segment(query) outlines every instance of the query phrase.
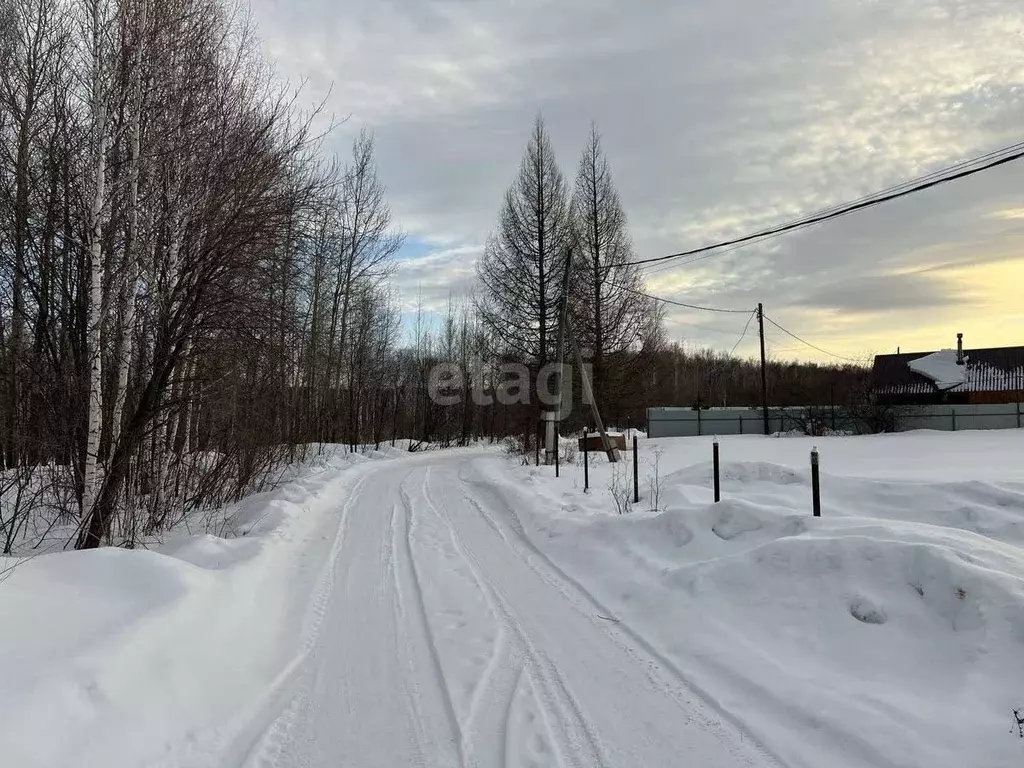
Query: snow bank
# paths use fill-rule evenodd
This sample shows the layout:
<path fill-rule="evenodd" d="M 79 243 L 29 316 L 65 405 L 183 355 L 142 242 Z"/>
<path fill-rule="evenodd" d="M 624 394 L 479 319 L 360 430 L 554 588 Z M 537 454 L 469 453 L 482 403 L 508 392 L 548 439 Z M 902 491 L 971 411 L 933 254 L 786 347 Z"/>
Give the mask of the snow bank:
<path fill-rule="evenodd" d="M 25 559 L 0 558 L 0 622 L 0 752 L 3 764 L 23 768 L 111 768 L 167 765 L 218 765 L 218 755 L 245 736 L 241 732 L 270 697 L 286 691 L 290 671 L 315 630 L 316 603 L 331 576 L 327 565 L 341 509 L 369 457 L 337 450 L 319 456 L 277 491 L 248 499 L 232 511 L 229 529 L 234 538 L 180 537 L 153 551 L 108 549 L 47 555 Z M 313 604 L 294 601 L 294 595 L 313 595 Z M 389 447 L 378 456 L 396 455 Z"/>
<path fill-rule="evenodd" d="M 850 768 L 868 766 L 1019 766 L 1024 760 L 1024 743 L 1010 730 L 1013 709 L 1024 706 L 1024 469 L 1024 431 L 994 433 L 915 433 L 878 437 L 814 439 L 822 453 L 824 518 L 811 518 L 807 457 L 812 441 L 737 437 L 722 439 L 724 502 L 711 504 L 710 440 L 660 440 L 643 447 L 641 512 L 615 516 L 607 488 L 613 470 L 603 462 L 591 467 L 592 494 L 582 494 L 582 479 L 570 467 L 557 482 L 546 469 L 513 469 L 528 476 L 510 479 L 510 467 L 496 461 L 484 468 L 538 549 L 593 595 L 602 612 L 645 641 L 725 715 L 743 724 L 768 749 L 791 766 Z M 653 472 L 655 448 L 663 484 L 660 510 L 651 512 L 645 479 Z"/>

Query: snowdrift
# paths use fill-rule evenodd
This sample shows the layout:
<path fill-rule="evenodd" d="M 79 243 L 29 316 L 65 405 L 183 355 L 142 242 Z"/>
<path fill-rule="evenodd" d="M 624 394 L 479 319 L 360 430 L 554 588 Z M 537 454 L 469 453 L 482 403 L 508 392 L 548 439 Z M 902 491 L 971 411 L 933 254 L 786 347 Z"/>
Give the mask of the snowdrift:
<path fill-rule="evenodd" d="M 229 512 L 228 538 L 179 535 L 150 551 L 109 549 L 51 554 L 21 560 L 0 557 L 0 623 L 0 763 L 19 768 L 136 768 L 140 766 L 219 766 L 225 753 L 240 763 L 245 759 L 246 729 L 270 697 L 286 695 L 290 677 L 316 629 L 317 603 L 329 589 L 329 557 L 339 517 L 326 511 L 342 509 L 367 460 L 403 454 L 389 448 L 365 455 L 328 451 L 292 473 L 292 479 L 274 492 L 251 497 Z M 312 595 L 311 602 L 295 603 L 294 595 Z"/>
<path fill-rule="evenodd" d="M 612 468 L 592 465 L 592 494 L 585 496 L 572 468 L 557 482 L 543 469 L 517 469 L 531 482 L 510 482 L 507 467 L 495 464 L 485 470 L 535 546 L 592 595 L 599 610 L 643 639 L 726 716 L 742 725 L 785 764 L 795 766 L 1018 766 L 1024 762 L 1024 744 L 1011 729 L 1013 709 L 1024 705 L 1024 468 L 1024 432 L 947 435 L 920 432 L 904 436 L 817 439 L 823 458 L 833 470 L 823 476 L 824 517 L 810 517 L 808 441 L 754 438 L 722 440 L 724 502 L 711 504 L 710 441 L 666 440 L 649 443 L 641 481 L 645 498 L 655 449 L 662 479 L 661 508 L 613 516 L 607 488 Z"/>

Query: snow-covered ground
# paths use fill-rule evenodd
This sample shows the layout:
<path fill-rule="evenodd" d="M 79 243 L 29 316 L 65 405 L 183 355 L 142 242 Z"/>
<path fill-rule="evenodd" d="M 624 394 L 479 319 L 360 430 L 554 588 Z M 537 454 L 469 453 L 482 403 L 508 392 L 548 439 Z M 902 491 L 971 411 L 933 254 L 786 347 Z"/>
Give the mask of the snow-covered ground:
<path fill-rule="evenodd" d="M 728 716 L 740 722 L 786 765 L 800 766 L 1016 766 L 1024 764 L 1024 742 L 1018 737 L 1012 711 L 1024 704 L 1024 431 L 931 433 L 819 439 L 739 437 L 721 438 L 723 502 L 715 506 L 712 493 L 712 438 L 641 441 L 641 502 L 634 513 L 619 518 L 610 491 L 612 470 L 601 457 L 591 463 L 591 494 L 582 495 L 582 469 L 570 466 L 557 481 L 548 468 L 519 470 L 522 476 L 511 482 L 506 468 L 495 463 L 486 475 L 521 518 L 533 543 L 595 596 L 612 618 L 618 619 Z M 809 451 L 817 444 L 822 462 L 823 518 L 811 517 Z M 659 510 L 651 511 L 651 479 L 656 461 L 662 484 Z M 626 455 L 626 482 L 631 489 L 631 455 Z"/>
<path fill-rule="evenodd" d="M 374 461 L 401 453 L 388 449 L 366 456 L 345 454 L 338 450 L 316 458 L 276 492 L 252 497 L 230 511 L 226 529 L 232 538 L 174 536 L 152 550 L 105 549 L 0 559 L 0 762 L 0 766 L 63 768 L 84 766 L 201 765 L 190 756 L 194 749 L 208 749 L 245 727 L 265 708 L 302 657 L 316 631 L 317 607 L 329 594 L 325 566 L 335 538 L 337 514 Z"/>
<path fill-rule="evenodd" d="M 388 450 L 371 458 L 334 455 L 298 473 L 290 483 L 234 509 L 229 538 L 176 538 L 151 551 L 106 550 L 0 561 L 0 716 L 0 764 L 28 768 L 238 767 L 547 766 L 1018 766 L 1024 763 L 1024 743 L 1010 727 L 1024 700 L 1024 431 L 816 439 L 822 462 L 823 518 L 811 518 L 807 438 L 723 438 L 723 501 L 711 503 L 711 439 L 641 440 L 641 504 L 618 516 L 610 487 L 632 484 L 629 462 L 614 469 L 592 454 L 590 494 L 583 494 L 583 467 L 532 468 L 487 447 L 407 455 Z M 652 510 L 654 464 L 660 477 L 657 510 Z"/>

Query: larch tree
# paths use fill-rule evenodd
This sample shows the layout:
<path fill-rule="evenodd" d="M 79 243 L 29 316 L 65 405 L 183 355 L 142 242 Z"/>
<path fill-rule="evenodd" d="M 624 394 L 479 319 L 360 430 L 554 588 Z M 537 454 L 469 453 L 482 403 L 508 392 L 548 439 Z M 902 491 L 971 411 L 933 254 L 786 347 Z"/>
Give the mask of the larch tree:
<path fill-rule="evenodd" d="M 639 294 L 643 291 L 642 276 L 637 266 L 631 263 L 633 252 L 632 242 L 627 229 L 627 220 L 596 125 L 592 125 L 589 138 L 580 160 L 572 203 L 572 216 L 576 234 L 570 301 L 574 329 L 581 346 L 590 349 L 592 356 L 595 400 L 601 405 L 605 403 L 630 351 L 636 352 L 651 332 L 653 315 L 651 302 Z"/>
<path fill-rule="evenodd" d="M 539 368 L 548 362 L 554 345 L 566 258 L 573 234 L 567 188 L 542 117 L 538 115 L 515 182 L 506 192 L 497 229 L 488 240 L 485 251 L 477 266 L 479 288 L 476 305 L 483 326 L 499 352 L 518 356 Z"/>

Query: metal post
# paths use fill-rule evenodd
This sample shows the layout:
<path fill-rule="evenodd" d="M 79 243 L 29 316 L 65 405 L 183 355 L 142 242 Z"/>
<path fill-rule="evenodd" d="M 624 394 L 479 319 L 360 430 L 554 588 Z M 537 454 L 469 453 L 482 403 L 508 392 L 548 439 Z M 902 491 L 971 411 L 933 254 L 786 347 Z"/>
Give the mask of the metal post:
<path fill-rule="evenodd" d="M 559 426 L 556 422 L 555 427 L 554 454 L 555 462 L 556 478 L 560 477 L 560 431 Z"/>
<path fill-rule="evenodd" d="M 635 434 L 633 437 L 633 464 L 634 486 L 634 503 L 639 503 L 640 498 L 639 496 L 638 473 L 638 442 Z"/>
<path fill-rule="evenodd" d="M 1016 416 L 1017 428 L 1021 428 L 1022 424 L 1022 415 L 1019 401 L 1016 405 Z"/>
<path fill-rule="evenodd" d="M 536 466 L 540 467 L 539 466 L 540 454 L 540 437 L 542 429 L 542 422 L 538 420 L 535 431 L 535 440 L 536 462 Z"/>
<path fill-rule="evenodd" d="M 955 409 L 951 409 L 952 431 L 957 431 L 956 413 Z"/>
<path fill-rule="evenodd" d="M 713 462 L 714 484 L 714 499 L 715 503 L 720 502 L 720 456 L 719 443 L 716 437 L 713 443 Z"/>
<path fill-rule="evenodd" d="M 811 456 L 812 494 L 813 513 L 814 517 L 821 517 L 820 491 L 819 464 L 819 455 L 816 446 L 812 449 Z"/>
<path fill-rule="evenodd" d="M 584 460 L 584 474 L 585 488 L 584 487 L 585 494 L 589 489 L 589 429 L 585 429 L 583 444 Z"/>
<path fill-rule="evenodd" d="M 762 408 L 764 433 L 767 437 L 770 433 L 767 392 L 766 363 L 764 321 L 763 304 L 759 302 L 757 310 L 760 340 L 761 386 Z"/>

